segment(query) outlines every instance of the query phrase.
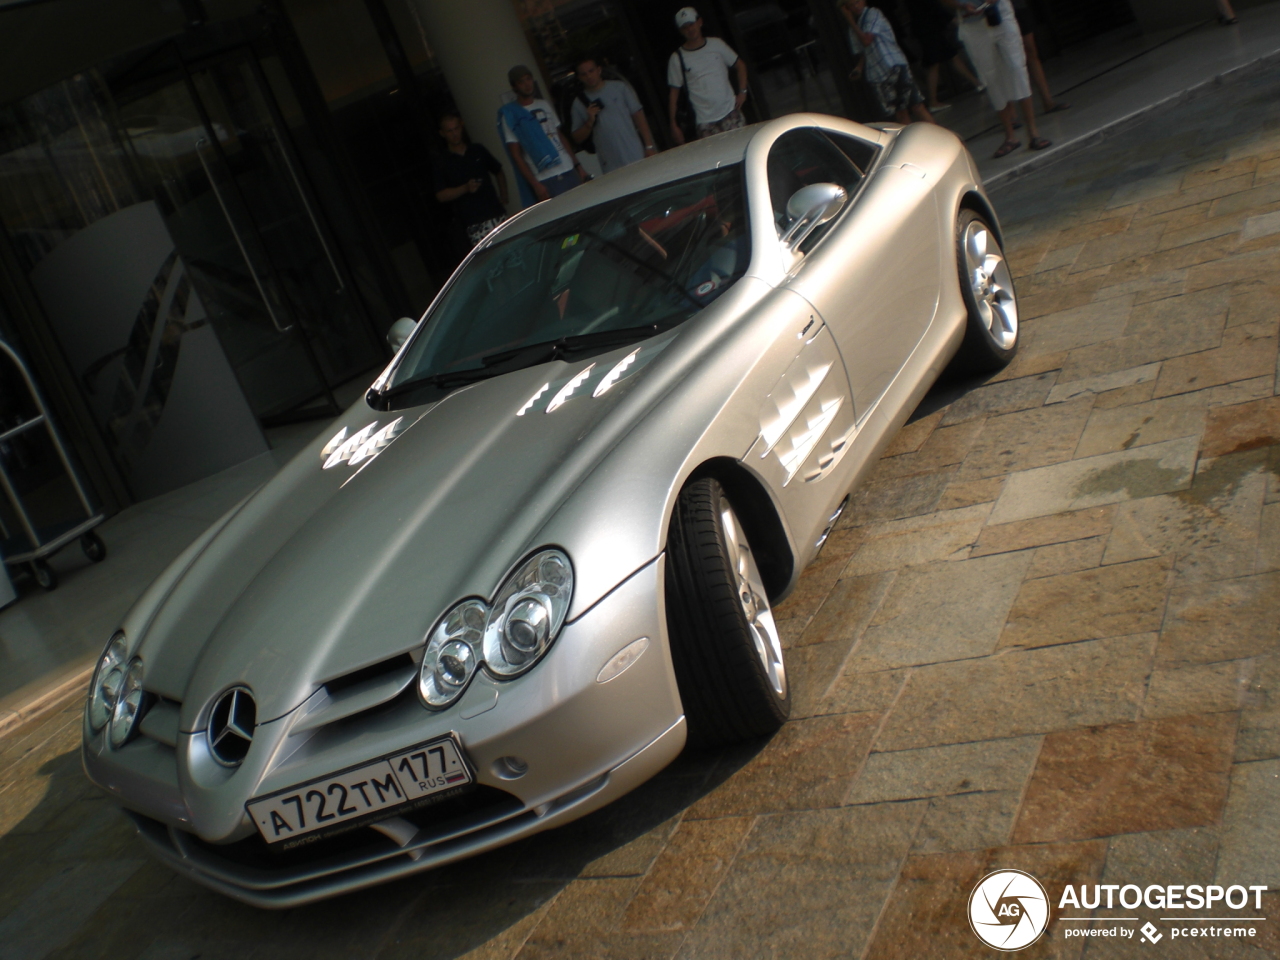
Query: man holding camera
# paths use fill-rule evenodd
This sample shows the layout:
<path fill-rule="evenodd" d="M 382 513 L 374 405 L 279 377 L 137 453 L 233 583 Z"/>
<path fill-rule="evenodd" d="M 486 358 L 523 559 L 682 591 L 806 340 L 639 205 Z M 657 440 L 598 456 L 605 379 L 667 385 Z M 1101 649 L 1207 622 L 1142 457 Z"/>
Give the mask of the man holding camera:
<path fill-rule="evenodd" d="M 656 153 L 654 141 L 641 105 L 631 87 L 620 80 L 605 80 L 599 63 L 593 56 L 582 57 L 576 66 L 576 72 L 584 87 L 582 94 L 574 100 L 571 112 L 572 137 L 576 144 L 582 144 L 592 137 L 603 172 L 607 173 Z"/>

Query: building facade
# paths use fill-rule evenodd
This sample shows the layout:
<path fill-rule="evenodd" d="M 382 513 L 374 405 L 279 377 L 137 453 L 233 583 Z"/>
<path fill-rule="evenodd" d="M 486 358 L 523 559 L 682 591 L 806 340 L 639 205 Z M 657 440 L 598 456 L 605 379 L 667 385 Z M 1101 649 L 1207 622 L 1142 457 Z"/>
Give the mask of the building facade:
<path fill-rule="evenodd" d="M 661 146 L 667 146 L 666 60 L 679 41 L 672 22 L 676 0 L 0 0 L 0 334 L 27 357 L 99 501 L 109 511 L 204 477 L 266 450 L 281 429 L 334 415 L 389 357 L 384 335 L 396 317 L 419 316 L 461 255 L 460 232 L 435 198 L 430 173 L 439 116 L 456 109 L 473 137 L 506 162 L 494 123 L 511 64 L 529 63 L 547 96 L 567 105 L 574 57 L 590 50 L 635 87 Z M 807 110 L 878 120 L 863 87 L 849 78 L 853 64 L 835 0 L 711 0 L 699 4 L 709 34 L 723 36 L 749 64 L 748 120 Z M 1126 0 L 1035 0 L 1047 50 L 1136 19 Z M 38 465 L 49 453 L 0 442 L 0 455 Z M 57 471 L 33 469 L 35 488 Z"/>

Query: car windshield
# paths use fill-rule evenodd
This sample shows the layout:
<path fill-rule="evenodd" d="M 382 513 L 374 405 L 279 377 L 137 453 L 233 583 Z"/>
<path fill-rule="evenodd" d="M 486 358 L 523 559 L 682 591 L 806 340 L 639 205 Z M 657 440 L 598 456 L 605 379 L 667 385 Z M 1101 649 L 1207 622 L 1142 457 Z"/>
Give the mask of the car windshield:
<path fill-rule="evenodd" d="M 450 286 L 409 349 L 383 396 L 429 388 L 444 389 L 558 358 L 576 358 L 646 338 L 685 321 L 720 296 L 746 271 L 751 251 L 741 168 L 736 164 L 594 206 L 517 235 L 479 252 Z"/>

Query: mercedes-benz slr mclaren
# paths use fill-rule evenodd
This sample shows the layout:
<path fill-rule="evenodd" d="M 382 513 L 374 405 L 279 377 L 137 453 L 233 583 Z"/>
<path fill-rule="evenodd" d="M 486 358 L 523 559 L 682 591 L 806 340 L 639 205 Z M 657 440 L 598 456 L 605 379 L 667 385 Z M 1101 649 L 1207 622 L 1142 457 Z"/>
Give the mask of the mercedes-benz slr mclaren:
<path fill-rule="evenodd" d="M 126 809 L 146 846 L 179 873 L 253 905 L 286 907 L 455 861 L 583 816 L 651 778 L 686 747 L 769 735 L 787 719 L 792 691 L 771 610 L 817 553 L 854 487 L 949 362 L 980 372 L 1007 364 L 1017 347 L 1018 310 L 997 222 L 972 159 L 956 136 L 931 124 L 875 129 L 833 117 L 799 114 L 700 141 L 625 168 L 515 216 L 487 237 L 460 266 L 364 397 L 274 477 L 191 544 L 126 615 L 98 663 L 85 712 L 83 758 L 88 775 Z"/>

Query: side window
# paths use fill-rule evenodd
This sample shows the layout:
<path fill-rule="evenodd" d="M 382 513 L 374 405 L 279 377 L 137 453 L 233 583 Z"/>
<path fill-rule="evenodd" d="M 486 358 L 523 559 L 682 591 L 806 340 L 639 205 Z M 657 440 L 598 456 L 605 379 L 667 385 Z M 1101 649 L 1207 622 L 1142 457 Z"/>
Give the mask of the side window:
<path fill-rule="evenodd" d="M 857 169 L 861 175 L 865 176 L 875 159 L 880 149 L 878 145 L 848 135 L 826 130 L 827 137 L 844 153 Z"/>
<path fill-rule="evenodd" d="M 862 179 L 862 174 L 852 161 L 820 131 L 813 127 L 788 132 L 778 139 L 770 150 L 767 166 L 771 202 L 776 228 L 780 238 L 793 222 L 786 211 L 788 200 L 799 188 L 816 183 L 834 183 L 843 187 L 851 196 Z M 809 250 L 832 225 L 826 224 L 815 231 L 804 243 L 804 250 Z"/>

